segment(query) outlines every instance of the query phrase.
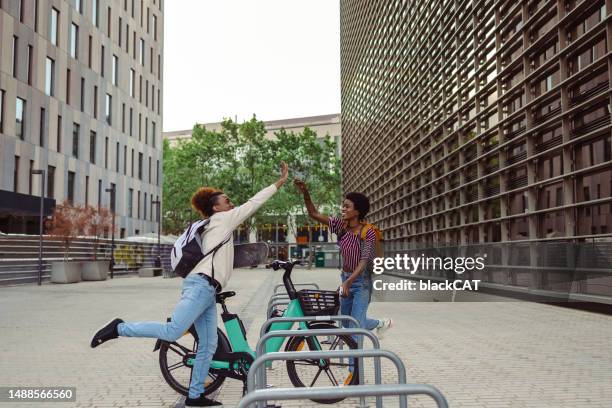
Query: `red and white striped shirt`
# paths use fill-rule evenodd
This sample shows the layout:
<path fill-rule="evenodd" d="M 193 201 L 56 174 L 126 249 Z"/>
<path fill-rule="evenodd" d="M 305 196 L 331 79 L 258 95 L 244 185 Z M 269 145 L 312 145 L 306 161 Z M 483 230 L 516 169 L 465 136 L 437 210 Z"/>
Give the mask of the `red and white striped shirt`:
<path fill-rule="evenodd" d="M 375 253 L 374 249 L 375 245 L 376 236 L 373 230 L 369 229 L 366 234 L 365 240 L 363 243 L 363 252 L 360 251 L 361 243 L 360 235 L 361 230 L 356 234 L 343 228 L 343 223 L 341 219 L 337 217 L 329 217 L 329 231 L 339 236 L 339 241 L 338 243 L 343 262 L 343 271 L 351 273 L 355 270 L 360 260 L 371 260 Z"/>

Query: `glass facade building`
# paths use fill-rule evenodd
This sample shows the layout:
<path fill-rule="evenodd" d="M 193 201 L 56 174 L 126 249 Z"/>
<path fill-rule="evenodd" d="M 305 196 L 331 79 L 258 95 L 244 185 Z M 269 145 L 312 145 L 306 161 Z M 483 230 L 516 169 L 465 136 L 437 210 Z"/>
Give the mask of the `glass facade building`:
<path fill-rule="evenodd" d="M 612 23 L 608 13 L 612 8 L 611 0 L 503 1 L 369 1 L 341 0 L 341 54 L 343 191 L 363 191 L 372 201 L 369 219 L 381 226 L 386 240 L 419 244 L 441 243 L 462 245 L 498 242 L 534 242 L 567 238 L 580 241 L 612 235 L 612 145 L 610 119 L 610 91 Z"/>

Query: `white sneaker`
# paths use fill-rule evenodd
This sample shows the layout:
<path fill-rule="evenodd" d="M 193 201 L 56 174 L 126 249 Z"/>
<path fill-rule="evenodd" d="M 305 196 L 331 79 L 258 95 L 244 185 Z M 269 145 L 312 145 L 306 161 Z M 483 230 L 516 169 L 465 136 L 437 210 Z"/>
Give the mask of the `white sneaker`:
<path fill-rule="evenodd" d="M 379 319 L 379 325 L 377 328 L 377 335 L 379 339 L 383 338 L 387 330 L 390 329 L 393 325 L 393 320 L 390 318 L 381 318 L 383 319 Z"/>

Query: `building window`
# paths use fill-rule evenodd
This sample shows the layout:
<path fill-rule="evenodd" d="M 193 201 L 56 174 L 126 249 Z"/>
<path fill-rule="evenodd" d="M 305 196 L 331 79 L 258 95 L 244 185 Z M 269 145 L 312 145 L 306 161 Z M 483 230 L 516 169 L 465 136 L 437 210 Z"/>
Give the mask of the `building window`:
<path fill-rule="evenodd" d="M 4 90 L 0 90 L 0 133 L 3 133 L 4 131 L 4 102 L 5 92 Z"/>
<path fill-rule="evenodd" d="M 160 186 L 159 185 L 160 179 L 160 163 L 158 159 L 156 162 L 156 185 Z"/>
<path fill-rule="evenodd" d="M 17 36 L 13 36 L 12 49 L 12 76 L 16 78 L 17 76 L 17 72 L 18 52 L 18 38 Z"/>
<path fill-rule="evenodd" d="M 98 87 L 96 86 L 94 86 L 93 108 L 93 114 L 94 118 L 98 119 Z"/>
<path fill-rule="evenodd" d="M 69 69 L 67 69 L 66 80 L 66 103 L 69 104 L 71 103 L 71 70 Z"/>
<path fill-rule="evenodd" d="M 85 179 L 85 204 L 86 206 L 89 205 L 89 176 L 86 176 Z"/>
<path fill-rule="evenodd" d="M 55 171 L 55 167 L 50 165 L 48 166 L 47 175 L 47 198 L 49 198 L 53 199 L 54 197 Z"/>
<path fill-rule="evenodd" d="M 32 173 L 34 169 L 34 161 L 32 160 L 30 160 L 29 169 L 28 176 L 29 174 L 28 187 L 28 194 L 31 195 L 32 195 L 33 187 L 33 173 Z"/>
<path fill-rule="evenodd" d="M 148 35 L 150 32 L 150 10 L 148 6 L 147 8 L 147 16 L 146 29 Z"/>
<path fill-rule="evenodd" d="M 129 114 L 129 135 L 132 136 L 133 136 L 133 108 L 130 107 Z"/>
<path fill-rule="evenodd" d="M 142 180 L 143 174 L 143 153 L 139 153 L 138 166 L 138 179 L 141 180 Z"/>
<path fill-rule="evenodd" d="M 27 59 L 28 57 L 27 64 L 27 80 L 29 85 L 32 85 L 32 74 L 33 54 L 33 47 L 30 45 L 28 45 L 28 50 Z"/>
<path fill-rule="evenodd" d="M 148 183 L 151 183 L 152 181 L 151 177 L 152 165 L 152 159 L 150 156 L 148 159 L 148 180 L 147 178 Z"/>
<path fill-rule="evenodd" d="M 101 207 L 102 193 L 102 181 L 103 180 L 99 179 L 98 184 L 98 201 L 97 205 L 98 209 Z"/>
<path fill-rule="evenodd" d="M 54 96 L 54 81 L 55 63 L 53 59 L 46 57 L 45 72 L 45 93 L 50 96 Z"/>
<path fill-rule="evenodd" d="M 80 129 L 80 125 L 76 123 L 73 123 L 73 132 L 72 155 L 77 158 L 79 157 L 79 143 Z"/>
<path fill-rule="evenodd" d="M 101 46 L 100 65 L 100 73 L 103 78 L 105 74 L 105 49 L 104 45 Z"/>
<path fill-rule="evenodd" d="M 19 178 L 19 169 L 20 157 L 15 155 L 14 160 L 14 173 L 13 190 L 14 192 L 18 192 Z"/>
<path fill-rule="evenodd" d="M 124 146 L 123 156 L 124 160 L 123 162 L 124 166 L 123 167 L 123 171 L 124 175 L 127 175 L 127 146 L 128 145 Z"/>
<path fill-rule="evenodd" d="M 153 28 L 154 40 L 157 41 L 157 17 L 154 13 L 153 18 Z"/>
<path fill-rule="evenodd" d="M 25 127 L 26 105 L 26 101 L 18 97 L 16 99 L 16 127 L 15 134 L 19 139 L 24 140 L 25 138 Z"/>
<path fill-rule="evenodd" d="M 156 123 L 153 121 L 151 122 L 152 126 L 152 133 L 151 137 L 152 143 L 152 147 L 156 148 Z"/>
<path fill-rule="evenodd" d="M 147 194 L 145 191 L 144 195 L 143 208 L 143 219 L 146 220 L 147 218 Z"/>
<path fill-rule="evenodd" d="M 121 49 L 122 46 L 122 36 L 123 38 L 122 32 L 123 26 L 122 19 L 120 16 L 119 20 L 118 29 L 118 44 Z"/>
<path fill-rule="evenodd" d="M 115 55 L 113 55 L 112 68 L 112 81 L 113 85 L 117 86 L 118 84 L 118 68 L 119 70 L 118 63 L 118 57 Z"/>
<path fill-rule="evenodd" d="M 105 114 L 106 123 L 107 122 L 110 126 L 112 123 L 112 97 L 110 94 L 106 94 Z"/>
<path fill-rule="evenodd" d="M 71 31 L 70 50 L 70 56 L 76 59 L 78 58 L 78 36 L 79 30 L 78 26 L 74 23 L 72 23 L 71 26 Z"/>
<path fill-rule="evenodd" d="M 92 0 L 92 22 L 97 28 L 99 25 L 99 7 L 98 0 Z"/>
<path fill-rule="evenodd" d="M 107 35 L 111 40 L 111 33 L 112 35 L 111 29 L 112 11 L 110 5 L 107 9 Z"/>
<path fill-rule="evenodd" d="M 131 177 L 134 177 L 134 154 L 135 152 L 133 148 L 131 150 Z"/>
<path fill-rule="evenodd" d="M 119 173 L 119 169 L 120 153 L 120 145 L 118 141 L 116 144 L 116 155 L 115 159 L 116 163 L 115 170 L 118 174 Z"/>
<path fill-rule="evenodd" d="M 81 81 L 80 86 L 81 84 L 80 91 L 80 108 L 81 112 L 84 112 L 85 110 L 85 78 L 83 77 L 81 77 Z"/>
<path fill-rule="evenodd" d="M 89 35 L 88 42 L 88 68 L 90 68 L 91 70 L 92 64 L 92 37 L 93 36 Z"/>
<path fill-rule="evenodd" d="M 105 139 L 105 146 L 104 150 L 105 164 L 104 163 L 105 169 L 108 169 L 108 158 L 109 154 L 108 149 L 108 144 L 109 140 L 107 136 Z"/>
<path fill-rule="evenodd" d="M 135 93 L 135 73 L 134 69 L 130 69 L 129 80 L 129 88 L 130 96 L 133 97 L 134 97 Z"/>
<path fill-rule="evenodd" d="M 96 162 L 96 157 L 97 133 L 94 131 L 90 131 L 90 162 L 93 164 L 97 163 Z"/>
<path fill-rule="evenodd" d="M 145 144 L 148 144 L 148 118 L 145 117 Z"/>
<path fill-rule="evenodd" d="M 122 105 L 122 122 L 121 126 L 122 130 L 122 133 L 125 133 L 125 118 L 126 106 L 124 102 Z"/>
<path fill-rule="evenodd" d="M 82 0 L 76 0 L 75 3 L 76 3 L 75 6 L 77 12 L 81 14 L 82 14 Z"/>
<path fill-rule="evenodd" d="M 57 119 L 56 146 L 56 150 L 59 154 L 61 152 L 62 140 L 62 116 L 58 115 Z"/>
<path fill-rule="evenodd" d="M 40 119 L 39 140 L 39 145 L 44 148 L 45 144 L 44 142 L 46 130 L 46 112 L 44 108 L 41 108 L 40 113 Z"/>
<path fill-rule="evenodd" d="M 52 44 L 52 45 L 57 46 L 59 41 L 58 35 L 59 31 L 58 29 L 59 19 L 59 12 L 57 9 L 53 8 L 51 10 L 51 20 L 49 37 Z"/>
<path fill-rule="evenodd" d="M 144 39 L 140 38 L 140 63 L 143 67 L 145 63 L 145 43 Z"/>
<path fill-rule="evenodd" d="M 71 171 L 68 171 L 68 178 L 67 195 L 67 199 L 70 203 L 74 202 L 74 191 L 75 177 L 75 173 Z"/>
<path fill-rule="evenodd" d="M 139 141 L 142 141 L 142 115 L 143 114 L 139 113 L 139 118 L 138 122 L 139 130 L 138 137 L 139 135 Z"/>
<path fill-rule="evenodd" d="M 139 190 L 137 193 L 137 218 L 140 219 L 141 215 L 141 210 L 140 212 L 141 206 L 141 193 Z"/>
<path fill-rule="evenodd" d="M 142 75 L 140 75 L 139 78 L 139 102 L 142 103 L 143 85 Z"/>
<path fill-rule="evenodd" d="M 132 217 L 133 215 L 133 189 L 131 188 L 129 188 L 128 192 L 128 196 L 127 205 L 128 205 L 127 209 L 128 217 Z"/>

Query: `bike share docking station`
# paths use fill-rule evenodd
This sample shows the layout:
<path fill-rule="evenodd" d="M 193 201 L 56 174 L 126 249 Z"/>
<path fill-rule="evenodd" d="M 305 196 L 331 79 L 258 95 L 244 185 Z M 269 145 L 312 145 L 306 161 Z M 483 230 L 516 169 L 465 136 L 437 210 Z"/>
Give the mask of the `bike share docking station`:
<path fill-rule="evenodd" d="M 277 285 L 268 303 L 266 319 L 260 330 L 260 337 L 255 350 L 256 358 L 252 363 L 247 375 L 247 392 L 239 403 L 238 408 L 254 407 L 259 408 L 272 407 L 267 405 L 268 401 L 293 400 L 307 399 L 328 404 L 352 397 L 359 397 L 359 408 L 367 408 L 365 397 L 374 395 L 376 408 L 382 408 L 382 396 L 399 396 L 399 408 L 407 408 L 407 396 L 419 394 L 430 396 L 440 408 L 448 408 L 448 404 L 442 393 L 434 387 L 424 384 L 407 384 L 405 364 L 394 352 L 380 349 L 378 337 L 370 331 L 358 327 L 358 323 L 352 316 L 336 315 L 339 305 L 339 297 L 336 291 L 322 291 L 316 283 L 293 284 L 289 278 L 291 270 L 296 263 L 275 261 L 268 266 L 275 270 L 284 269 L 283 284 Z M 334 358 L 340 360 L 340 365 L 358 370 L 357 382 L 352 381 L 350 386 L 342 387 L 337 383 L 330 387 L 314 387 L 314 382 L 309 386 L 295 384 L 294 377 L 290 377 L 296 388 L 266 389 L 266 369 L 274 361 L 285 361 L 288 366 L 299 361 L 307 361 L 319 369 L 315 381 L 323 370 L 329 370 Z M 398 384 L 382 384 L 381 358 L 389 359 L 395 366 L 398 374 Z M 365 385 L 363 358 L 374 358 L 374 385 Z M 363 349 L 363 337 L 368 338 L 372 343 L 373 349 Z M 290 338 L 285 351 L 281 352 L 277 351 L 286 338 Z M 300 304 L 303 316 L 295 316 L 295 303 Z M 340 322 L 347 322 L 355 327 L 349 328 L 334 325 Z M 348 340 L 356 338 L 356 348 L 351 347 Z M 321 344 L 330 344 L 330 350 L 323 350 Z M 328 341 L 317 341 L 317 336 L 327 337 Z M 311 289 L 294 290 L 297 286 L 315 288 Z M 296 344 L 298 338 L 297 351 L 291 351 L 291 346 Z M 297 330 L 290 330 L 296 322 L 300 325 Z M 280 311 L 278 306 L 286 306 L 286 310 Z M 343 350 L 343 344 L 349 346 L 349 350 Z M 305 344 L 308 348 L 307 352 L 301 349 Z M 325 372 L 333 383 L 333 376 Z M 328 340 L 336 335 L 336 340 Z M 333 350 L 336 345 L 339 349 Z"/>

